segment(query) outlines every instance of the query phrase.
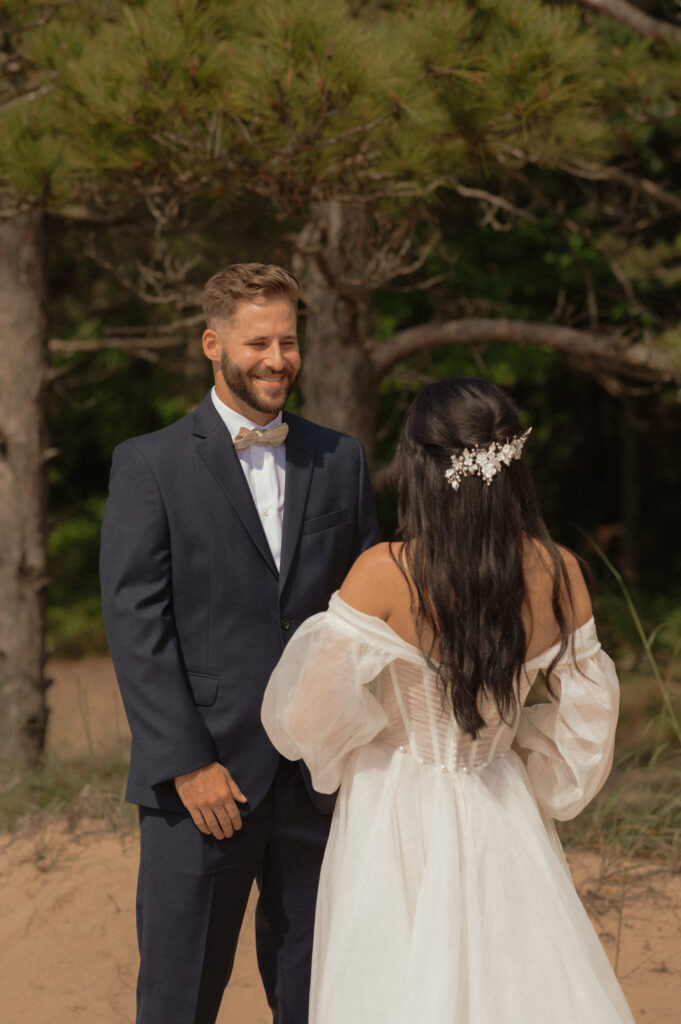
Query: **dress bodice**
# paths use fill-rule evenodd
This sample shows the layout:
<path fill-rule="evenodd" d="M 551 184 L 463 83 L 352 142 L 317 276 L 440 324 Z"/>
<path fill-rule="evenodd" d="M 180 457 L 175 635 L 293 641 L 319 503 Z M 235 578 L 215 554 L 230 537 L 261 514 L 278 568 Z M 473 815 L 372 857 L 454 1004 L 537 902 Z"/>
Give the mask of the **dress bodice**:
<path fill-rule="evenodd" d="M 443 695 L 435 674 L 425 661 L 396 659 L 386 666 L 371 685 L 371 691 L 384 710 L 389 721 L 375 738 L 422 763 L 437 767 L 444 771 L 467 771 L 487 764 L 510 749 L 518 725 L 520 708 L 512 721 L 503 722 L 493 700 L 483 697 L 478 704 L 485 724 L 475 740 L 457 724 L 448 701 Z M 524 701 L 530 685 L 526 682 L 521 688 L 520 698 Z"/>

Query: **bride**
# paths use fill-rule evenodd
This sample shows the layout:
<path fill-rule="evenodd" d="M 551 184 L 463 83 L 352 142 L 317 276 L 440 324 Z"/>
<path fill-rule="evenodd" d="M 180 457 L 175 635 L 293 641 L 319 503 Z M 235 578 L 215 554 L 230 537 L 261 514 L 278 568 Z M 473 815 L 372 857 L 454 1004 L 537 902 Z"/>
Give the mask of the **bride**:
<path fill-rule="evenodd" d="M 598 642 L 587 590 L 575 557 L 552 542 L 539 511 L 522 454 L 527 438 L 511 400 L 495 386 L 478 379 L 455 378 L 425 387 L 410 408 L 402 432 L 398 542 L 378 545 L 361 555 L 327 610 L 301 625 L 269 681 L 261 717 L 273 743 L 287 759 L 305 759 L 317 790 L 339 793 L 321 876 L 316 915 L 310 1024 L 619 1024 L 634 1020 L 575 890 L 551 820 L 573 818 L 600 789 L 611 766 L 619 692 L 614 666 Z M 523 708 L 539 671 L 547 678 L 551 702 Z"/>

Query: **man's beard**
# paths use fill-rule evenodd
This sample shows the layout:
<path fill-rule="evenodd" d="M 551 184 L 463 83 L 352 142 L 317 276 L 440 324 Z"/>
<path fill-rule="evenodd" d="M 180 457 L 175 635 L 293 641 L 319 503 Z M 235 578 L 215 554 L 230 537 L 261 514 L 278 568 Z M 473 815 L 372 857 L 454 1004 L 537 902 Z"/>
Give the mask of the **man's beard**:
<path fill-rule="evenodd" d="M 282 385 L 285 389 L 283 395 L 276 398 L 273 396 L 269 402 L 257 393 L 252 381 L 259 378 L 254 371 L 245 371 L 232 362 L 224 352 L 219 363 L 225 382 L 233 394 L 251 408 L 261 413 L 275 413 L 283 409 L 299 375 L 300 371 L 294 372 L 287 364 L 278 376 L 283 376 Z"/>

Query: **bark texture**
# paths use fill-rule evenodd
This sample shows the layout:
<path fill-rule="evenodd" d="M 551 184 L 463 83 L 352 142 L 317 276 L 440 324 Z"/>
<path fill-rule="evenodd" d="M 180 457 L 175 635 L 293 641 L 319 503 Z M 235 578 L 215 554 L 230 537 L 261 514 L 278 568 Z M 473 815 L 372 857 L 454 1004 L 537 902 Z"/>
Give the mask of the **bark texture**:
<path fill-rule="evenodd" d="M 30 212 L 0 220 L 0 699 L 3 707 L 0 717 L 0 757 L 5 761 L 33 764 L 39 759 L 43 746 L 47 719 L 44 674 L 44 598 L 46 582 L 45 486 L 44 455 L 47 445 L 45 388 L 47 353 L 42 222 L 40 213 Z"/>
<path fill-rule="evenodd" d="M 372 236 L 370 216 L 364 207 L 338 201 L 330 201 L 315 205 L 312 219 L 298 237 L 294 267 L 302 283 L 305 308 L 305 325 L 302 380 L 303 412 L 311 420 L 350 434 L 362 441 L 370 464 L 374 456 L 377 391 L 369 349 L 371 333 L 370 291 L 362 277 L 362 268 L 367 266 Z"/>
<path fill-rule="evenodd" d="M 625 25 L 641 36 L 655 41 L 681 45 L 681 28 L 671 23 L 661 21 L 648 15 L 634 4 L 624 0 L 582 0 L 583 5 L 589 7 L 614 19 Z"/>

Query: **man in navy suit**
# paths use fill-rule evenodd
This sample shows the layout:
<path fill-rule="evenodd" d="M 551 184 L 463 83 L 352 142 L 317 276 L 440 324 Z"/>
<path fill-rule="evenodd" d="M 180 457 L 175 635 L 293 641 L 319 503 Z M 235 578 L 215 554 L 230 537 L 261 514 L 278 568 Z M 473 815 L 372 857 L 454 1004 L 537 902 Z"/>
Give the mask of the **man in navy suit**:
<path fill-rule="evenodd" d="M 137 906 L 140 969 L 137 1024 L 208 1024 L 214 1022 L 230 975 L 239 932 L 252 883 L 257 882 L 256 942 L 261 975 L 276 1024 L 306 1024 L 315 895 L 331 811 L 327 798 L 314 793 L 303 768 L 278 756 L 260 724 L 260 707 L 265 684 L 286 643 L 303 620 L 324 608 L 358 555 L 378 539 L 362 446 L 355 440 L 282 411 L 300 370 L 296 312 L 299 285 L 280 267 L 240 263 L 215 274 L 205 287 L 203 349 L 214 368 L 215 386 L 197 409 L 166 429 L 123 442 L 114 453 L 101 547 L 102 594 L 107 635 L 133 736 L 127 799 L 140 805 L 141 854 Z"/>

